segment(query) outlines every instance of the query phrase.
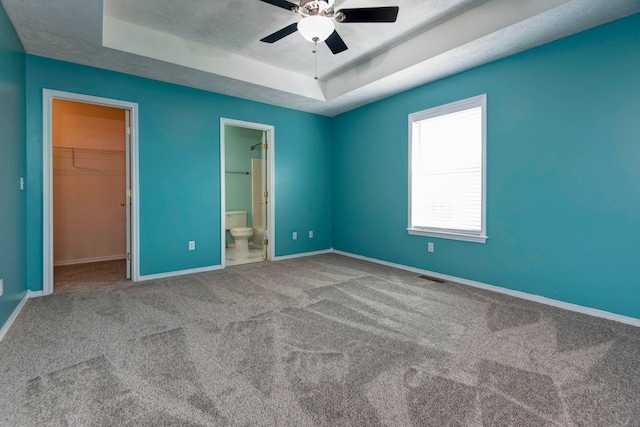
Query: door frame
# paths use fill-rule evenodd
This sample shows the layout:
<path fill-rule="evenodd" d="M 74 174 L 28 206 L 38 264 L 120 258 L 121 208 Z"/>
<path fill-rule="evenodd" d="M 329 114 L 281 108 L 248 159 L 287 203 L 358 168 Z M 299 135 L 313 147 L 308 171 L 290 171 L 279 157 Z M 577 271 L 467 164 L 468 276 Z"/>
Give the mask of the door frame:
<path fill-rule="evenodd" d="M 275 142 L 275 127 L 271 125 L 244 121 L 220 117 L 220 196 L 221 216 L 220 220 L 221 234 L 220 245 L 221 243 L 221 268 L 225 268 L 226 264 L 225 255 L 225 240 L 226 236 L 225 225 L 226 199 L 225 158 L 225 125 L 264 131 L 267 135 L 268 148 L 267 153 L 268 187 L 268 208 L 266 225 L 268 245 L 267 254 L 267 260 L 272 262 L 275 258 L 275 249 L 276 245 L 275 234 Z"/>
<path fill-rule="evenodd" d="M 52 126 L 53 104 L 54 99 L 64 100 L 124 109 L 130 111 L 130 169 L 131 187 L 131 253 L 132 281 L 137 282 L 140 276 L 139 259 L 139 187 L 138 122 L 138 104 L 126 101 L 74 93 L 47 89 L 43 89 L 43 244 L 43 295 L 53 294 L 53 269 L 54 265 L 53 254 L 53 139 Z"/>

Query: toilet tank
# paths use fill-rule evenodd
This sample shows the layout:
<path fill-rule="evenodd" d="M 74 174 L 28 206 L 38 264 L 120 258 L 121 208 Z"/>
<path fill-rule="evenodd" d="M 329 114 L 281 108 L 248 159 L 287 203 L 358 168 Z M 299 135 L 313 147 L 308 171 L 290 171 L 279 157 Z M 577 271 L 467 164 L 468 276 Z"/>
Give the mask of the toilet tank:
<path fill-rule="evenodd" d="M 227 211 L 225 214 L 225 230 L 229 230 L 236 227 L 247 227 L 247 211 Z"/>

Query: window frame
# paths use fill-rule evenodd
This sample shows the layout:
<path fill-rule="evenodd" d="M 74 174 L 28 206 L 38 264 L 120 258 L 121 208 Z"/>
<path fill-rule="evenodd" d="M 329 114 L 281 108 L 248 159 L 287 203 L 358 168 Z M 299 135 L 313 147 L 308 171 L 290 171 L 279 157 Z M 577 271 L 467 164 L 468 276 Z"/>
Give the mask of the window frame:
<path fill-rule="evenodd" d="M 485 243 L 488 238 L 486 230 L 486 206 L 487 192 L 486 177 L 487 155 L 487 94 L 477 96 L 446 104 L 409 114 L 408 120 L 408 223 L 407 232 L 411 235 L 416 235 L 449 239 L 480 243 Z M 470 232 L 461 230 L 432 227 L 414 227 L 412 221 L 412 166 L 413 136 L 413 123 L 477 107 L 481 107 L 482 139 L 482 160 L 481 165 L 482 169 L 481 176 L 482 181 L 481 206 L 481 230 L 477 232 Z"/>

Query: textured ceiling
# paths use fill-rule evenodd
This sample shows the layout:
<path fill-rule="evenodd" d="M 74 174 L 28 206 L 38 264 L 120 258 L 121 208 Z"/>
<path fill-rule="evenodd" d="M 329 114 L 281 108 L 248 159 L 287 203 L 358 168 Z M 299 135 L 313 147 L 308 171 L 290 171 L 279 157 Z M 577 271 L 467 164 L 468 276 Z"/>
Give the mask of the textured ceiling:
<path fill-rule="evenodd" d="M 314 80 L 315 66 L 312 45 L 295 33 L 271 45 L 259 42 L 261 38 L 300 19 L 298 15 L 256 0 L 57 0 L 1 0 L 28 53 L 107 69 L 315 113 L 331 116 L 399 92 L 640 11 L 640 0 L 336 0 L 336 8 L 398 5 L 401 9 L 395 24 L 336 24 L 336 29 L 350 48 L 335 56 L 323 44 L 318 51 L 318 80 Z"/>
<path fill-rule="evenodd" d="M 260 43 L 259 39 L 301 19 L 299 15 L 257 0 L 195 0 L 182 2 L 150 0 L 105 0 L 105 12 L 108 16 L 156 30 L 170 33 L 185 39 L 217 47 L 230 52 L 241 52 L 245 56 L 279 67 L 313 76 L 314 71 L 313 44 L 306 42 L 298 32 L 273 44 Z M 434 1 L 416 0 L 337 0 L 338 8 L 371 6 L 399 6 L 401 11 L 395 24 L 336 24 L 336 28 L 348 46 L 349 50 L 334 56 L 325 45 L 320 46 L 318 53 L 318 74 L 321 78 L 340 69 L 362 60 L 391 42 L 424 29 L 434 22 L 454 15 L 474 4 L 479 4 L 487 0 L 438 0 Z"/>

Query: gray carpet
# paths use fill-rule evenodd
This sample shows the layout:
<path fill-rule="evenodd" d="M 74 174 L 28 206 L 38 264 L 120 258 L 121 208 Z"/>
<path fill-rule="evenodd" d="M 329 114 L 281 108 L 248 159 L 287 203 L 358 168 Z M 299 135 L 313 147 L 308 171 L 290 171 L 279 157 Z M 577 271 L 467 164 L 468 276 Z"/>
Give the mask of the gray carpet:
<path fill-rule="evenodd" d="M 103 291 L 121 289 L 135 284 L 131 281 L 126 279 L 126 260 L 113 260 L 91 263 L 58 266 L 54 267 L 54 293 L 66 292 L 93 291 Z"/>
<path fill-rule="evenodd" d="M 412 426 L 640 426 L 640 329 L 460 285 L 423 280 L 415 274 L 336 255 L 323 256 L 226 268 L 222 271 L 181 277 L 92 292 L 68 292 L 29 301 L 0 346 L 0 426 L 68 425 L 73 426 L 215 426 L 219 425 L 294 426 Z"/>

